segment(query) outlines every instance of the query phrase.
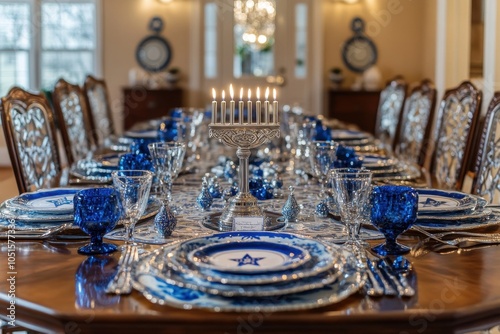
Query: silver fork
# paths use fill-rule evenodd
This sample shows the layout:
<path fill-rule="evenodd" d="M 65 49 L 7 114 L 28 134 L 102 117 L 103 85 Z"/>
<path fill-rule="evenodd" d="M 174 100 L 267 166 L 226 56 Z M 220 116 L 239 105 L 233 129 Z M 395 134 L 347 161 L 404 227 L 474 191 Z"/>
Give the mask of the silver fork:
<path fill-rule="evenodd" d="M 131 245 L 127 245 L 119 260 L 118 266 L 118 270 L 112 281 L 111 280 L 106 289 L 106 293 L 121 294 L 130 294 L 132 291 L 131 266 L 134 262 L 138 261 L 139 255 L 137 246 Z"/>
<path fill-rule="evenodd" d="M 446 244 L 452 246 L 457 246 L 461 242 L 468 240 L 475 240 L 471 237 L 476 237 L 478 242 L 484 240 L 485 243 L 490 242 L 490 243 L 499 242 L 500 244 L 500 234 L 496 233 L 497 234 L 478 233 L 462 231 L 452 231 L 435 234 L 430 233 L 423 229 L 417 226 L 414 226 L 411 228 L 427 236 L 428 238 L 422 242 L 426 242 L 428 239 L 432 239 L 441 243 Z M 451 240 L 445 240 L 441 238 L 447 235 L 459 235 L 464 237 Z"/>

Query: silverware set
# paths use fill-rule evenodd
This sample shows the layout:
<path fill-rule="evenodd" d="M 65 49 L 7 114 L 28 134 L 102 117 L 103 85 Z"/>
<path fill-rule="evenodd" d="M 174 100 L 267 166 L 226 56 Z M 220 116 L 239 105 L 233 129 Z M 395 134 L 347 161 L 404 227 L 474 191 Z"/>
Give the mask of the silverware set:
<path fill-rule="evenodd" d="M 366 269 L 367 279 L 365 284 L 364 291 L 370 297 L 392 296 L 405 297 L 411 297 L 415 295 L 415 290 L 411 285 L 408 279 L 412 269 L 412 265 L 408 260 L 401 256 L 396 257 L 392 262 L 389 258 L 380 258 L 366 251 Z"/>
<path fill-rule="evenodd" d="M 130 294 L 132 291 L 132 279 L 131 275 L 132 263 L 139 261 L 139 254 L 138 247 L 134 245 L 130 244 L 125 246 L 125 250 L 123 251 L 118 264 L 118 270 L 113 279 L 108 285 L 106 289 L 106 293 L 121 294 Z"/>

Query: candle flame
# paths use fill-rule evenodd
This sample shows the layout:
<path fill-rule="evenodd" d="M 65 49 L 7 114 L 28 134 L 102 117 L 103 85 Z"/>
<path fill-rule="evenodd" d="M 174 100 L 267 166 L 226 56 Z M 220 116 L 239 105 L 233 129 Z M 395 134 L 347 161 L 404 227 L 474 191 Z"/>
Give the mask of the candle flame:
<path fill-rule="evenodd" d="M 276 102 L 276 97 L 277 97 L 276 93 L 276 89 L 274 87 L 273 92 L 273 98 Z"/>
<path fill-rule="evenodd" d="M 234 100 L 234 93 L 233 86 L 234 85 L 230 84 L 230 94 L 231 100 Z"/>
<path fill-rule="evenodd" d="M 216 92 L 214 88 L 212 88 L 213 101 L 214 100 L 216 100 Z"/>
<path fill-rule="evenodd" d="M 248 100 L 251 100 L 251 89 L 248 89 Z"/>
<path fill-rule="evenodd" d="M 260 88 L 258 87 L 257 86 L 256 95 L 257 100 L 260 100 Z"/>
<path fill-rule="evenodd" d="M 267 87 L 265 93 L 265 99 L 267 102 L 269 95 L 269 87 Z"/>
<path fill-rule="evenodd" d="M 225 92 L 226 91 L 222 90 L 222 100 L 225 100 Z"/>
<path fill-rule="evenodd" d="M 243 88 L 240 88 L 240 100 L 243 100 Z"/>

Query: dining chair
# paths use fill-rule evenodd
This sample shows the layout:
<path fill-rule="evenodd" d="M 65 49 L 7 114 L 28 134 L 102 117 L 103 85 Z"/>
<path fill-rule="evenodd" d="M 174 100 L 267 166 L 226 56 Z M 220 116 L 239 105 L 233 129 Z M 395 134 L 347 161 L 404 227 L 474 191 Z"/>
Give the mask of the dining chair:
<path fill-rule="evenodd" d="M 482 92 L 475 87 L 470 81 L 464 81 L 457 87 L 446 91 L 440 103 L 436 122 L 435 143 L 435 147 L 432 156 L 430 174 L 432 182 L 437 188 L 448 189 L 461 190 L 464 178 L 467 172 L 467 165 L 474 143 L 474 132 L 479 120 Z"/>
<path fill-rule="evenodd" d="M 54 107 L 58 120 L 65 150 L 67 155 L 68 163 L 70 166 L 76 161 L 86 158 L 93 149 L 93 143 L 89 119 L 84 95 L 82 89 L 77 85 L 73 85 L 61 78 L 56 84 L 53 93 L 53 99 Z"/>
<path fill-rule="evenodd" d="M 381 140 L 386 147 L 386 149 L 392 150 L 394 146 L 396 136 L 401 113 L 403 107 L 406 94 L 407 84 L 401 77 L 397 77 L 387 83 L 386 87 L 381 91 L 375 126 L 375 137 Z"/>
<path fill-rule="evenodd" d="M 89 112 L 89 119 L 94 143 L 98 144 L 98 146 L 103 146 L 106 140 L 115 135 L 115 131 L 114 126 L 111 109 L 109 103 L 109 97 L 106 82 L 90 75 L 88 75 L 85 80 L 83 88 Z"/>
<path fill-rule="evenodd" d="M 422 167 L 425 161 L 429 138 L 431 133 L 433 119 L 436 101 L 436 90 L 430 80 L 425 79 L 417 86 L 412 89 L 404 104 L 404 108 L 401 117 L 398 134 L 395 145 L 395 151 L 397 156 L 408 162 L 417 164 Z"/>
<path fill-rule="evenodd" d="M 480 127 L 480 140 L 475 160 L 474 173 L 474 177 L 472 187 L 472 193 L 484 197 L 490 203 L 500 203 L 500 92 L 496 92 L 489 105 L 482 127 Z"/>
<path fill-rule="evenodd" d="M 18 87 L 13 87 L 8 94 L 0 100 L 0 110 L 3 130 L 19 193 L 57 186 L 60 181 L 62 171 L 58 149 L 57 135 L 54 123 L 53 112 L 46 97 L 42 94 L 37 94 L 26 91 Z"/>

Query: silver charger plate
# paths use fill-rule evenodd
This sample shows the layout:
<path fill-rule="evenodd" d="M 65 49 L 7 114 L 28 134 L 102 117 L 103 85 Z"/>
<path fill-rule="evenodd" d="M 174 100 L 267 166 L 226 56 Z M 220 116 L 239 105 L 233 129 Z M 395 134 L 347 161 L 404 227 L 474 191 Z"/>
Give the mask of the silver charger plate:
<path fill-rule="evenodd" d="M 264 297 L 229 297 L 217 296 L 204 292 L 181 287 L 169 283 L 155 271 L 149 263 L 150 258 L 146 256 L 140 259 L 134 266 L 132 270 L 133 287 L 144 295 L 146 299 L 154 303 L 184 309 L 204 309 L 219 312 L 223 311 L 232 312 L 269 312 L 303 310 L 324 306 L 340 302 L 356 292 L 363 286 L 365 278 L 356 265 L 357 261 L 352 254 L 344 250 L 338 250 L 346 260 L 340 275 L 336 280 L 318 289 L 313 289 L 298 293 Z"/>
<path fill-rule="evenodd" d="M 262 231 L 260 232 L 227 232 L 201 237 L 191 239 L 186 241 L 181 244 L 173 251 L 168 254 L 166 264 L 173 269 L 182 273 L 197 276 L 211 282 L 215 282 L 227 284 L 255 285 L 298 280 L 302 278 L 314 276 L 335 268 L 340 260 L 340 252 L 316 240 L 310 238 L 289 233 L 271 232 Z M 272 272 L 256 274 L 240 274 L 224 273 L 208 269 L 197 267 L 188 261 L 187 256 L 191 251 L 207 245 L 225 242 L 243 241 L 241 240 L 257 240 L 284 243 L 300 247 L 307 250 L 310 254 L 312 258 L 302 266 L 294 269 Z"/>
<path fill-rule="evenodd" d="M 444 221 L 440 220 L 419 220 L 414 224 L 428 231 L 434 231 L 436 232 L 441 231 L 445 232 L 448 231 L 452 231 L 471 230 L 481 228 L 485 228 L 498 225 L 500 224 L 500 212 L 493 210 L 493 214 L 479 218 L 466 219 L 460 220 L 448 220 Z"/>
<path fill-rule="evenodd" d="M 269 211 L 265 211 L 266 219 L 264 227 L 265 231 L 273 231 L 281 229 L 287 226 L 285 221 L 279 219 L 283 216 L 279 213 Z M 220 232 L 228 232 L 231 230 L 227 227 L 219 225 L 220 216 L 222 215 L 222 212 L 217 212 L 206 215 L 201 221 L 201 225 L 212 230 Z"/>
<path fill-rule="evenodd" d="M 440 214 L 430 215 L 432 214 L 419 214 L 417 217 L 417 223 L 419 220 L 428 221 L 455 221 L 475 219 L 479 219 L 490 216 L 492 214 L 492 210 L 488 208 L 481 209 L 468 211 L 463 211 Z"/>
<path fill-rule="evenodd" d="M 219 295 L 227 297 L 243 296 L 248 297 L 263 297 L 281 295 L 301 292 L 322 287 L 333 282 L 341 275 L 345 260 L 344 258 L 339 262 L 339 266 L 335 269 L 313 276 L 296 281 L 259 285 L 234 285 L 211 282 L 199 277 L 182 273 L 171 268 L 165 265 L 165 261 L 166 255 L 174 250 L 180 242 L 176 242 L 153 252 L 144 259 L 144 265 L 153 267 L 149 270 L 155 273 L 166 282 L 182 288 L 186 288 L 203 292 L 214 295 Z"/>

